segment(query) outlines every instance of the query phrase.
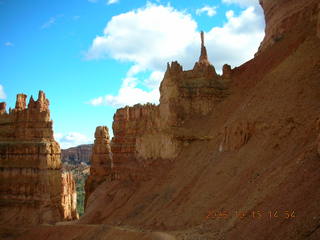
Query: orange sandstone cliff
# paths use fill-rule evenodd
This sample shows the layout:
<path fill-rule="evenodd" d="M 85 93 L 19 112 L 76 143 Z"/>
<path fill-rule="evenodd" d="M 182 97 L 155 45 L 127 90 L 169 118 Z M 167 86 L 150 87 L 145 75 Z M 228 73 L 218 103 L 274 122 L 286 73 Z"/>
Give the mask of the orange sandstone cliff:
<path fill-rule="evenodd" d="M 113 154 L 111 173 L 112 178 L 99 184 L 88 198 L 85 215 L 75 225 L 50 227 L 42 226 L 24 233 L 20 238 L 59 239 L 59 234 L 78 239 L 166 239 L 191 240 L 198 239 L 237 239 L 260 240 L 307 239 L 320 240 L 320 174 L 319 126 L 320 92 L 320 8 L 318 0 L 260 0 L 266 16 L 266 35 L 255 58 L 234 69 L 224 64 L 222 76 L 216 74 L 214 67 L 209 63 L 202 33 L 200 58 L 192 70 L 184 71 L 177 62 L 170 63 L 160 87 L 160 105 L 138 105 L 120 109 L 115 113 L 113 126 L 114 136 L 110 146 Z"/>
<path fill-rule="evenodd" d="M 61 173 L 60 149 L 59 144 L 53 139 L 52 122 L 50 119 L 49 102 L 46 98 L 44 93 L 40 90 L 37 102 L 31 97 L 27 108 L 26 103 L 27 96 L 23 94 L 18 94 L 15 108 L 6 113 L 5 103 L 0 103 L 0 204 L 0 223 L 5 224 L 26 225 L 30 224 L 49 223 L 65 220 L 77 219 L 76 204 L 76 195 L 74 182 L 70 173 Z"/>
<path fill-rule="evenodd" d="M 181 239 L 320 239 L 319 222 L 320 176 L 317 171 L 320 166 L 318 125 L 320 101 L 320 70 L 319 3 L 314 0 L 301 1 L 291 0 L 269 1 L 260 1 L 266 15 L 266 35 L 255 58 L 236 68 L 224 64 L 222 76 L 216 74 L 215 69 L 208 61 L 202 34 L 201 55 L 193 69 L 186 71 L 176 62 L 170 63 L 160 87 L 160 106 L 147 105 L 121 108 L 115 113 L 113 126 L 114 136 L 111 145 L 114 158 L 114 170 L 119 177 L 113 181 L 101 184 L 93 194 L 93 200 L 87 207 L 87 212 L 80 221 L 84 223 L 105 223 L 113 225 L 129 225 L 154 231 L 165 231 Z"/>

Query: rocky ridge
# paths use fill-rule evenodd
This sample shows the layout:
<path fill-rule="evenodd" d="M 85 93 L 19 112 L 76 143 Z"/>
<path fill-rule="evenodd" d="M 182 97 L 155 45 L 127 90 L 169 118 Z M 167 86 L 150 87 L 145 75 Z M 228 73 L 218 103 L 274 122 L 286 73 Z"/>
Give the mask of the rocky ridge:
<path fill-rule="evenodd" d="M 94 192 L 86 213 L 80 221 L 84 223 L 105 223 L 115 225 L 128 225 L 155 231 L 166 231 L 172 233 L 179 239 L 236 239 L 240 236 L 250 239 L 318 239 L 320 235 L 316 213 L 320 208 L 316 201 L 320 196 L 318 187 L 320 180 L 316 171 L 319 167 L 319 132 L 315 131 L 319 114 L 320 45 L 319 40 L 319 2 L 314 0 L 301 1 L 295 0 L 261 1 L 266 17 L 266 35 L 255 58 L 234 69 L 224 64 L 222 76 L 218 75 L 208 60 L 202 34 L 200 58 L 192 70 L 185 71 L 177 61 L 169 64 L 160 88 L 160 106 L 140 105 L 119 109 L 114 116 L 114 137 L 111 144 L 114 159 L 114 169 L 119 177 L 114 181 L 102 183 Z M 252 217 L 258 210 L 261 218 L 257 220 Z"/>
<path fill-rule="evenodd" d="M 89 164 L 90 162 L 90 157 L 92 153 L 92 150 L 93 144 L 83 144 L 85 145 L 81 145 L 74 147 L 73 147 L 66 149 L 61 149 L 61 160 L 63 163 L 74 164 L 74 165 L 84 163 Z"/>
<path fill-rule="evenodd" d="M 216 105 L 225 99 L 228 95 L 228 83 L 231 79 L 230 66 L 225 65 L 222 77 L 217 74 L 213 65 L 209 62 L 206 49 L 204 43 L 204 35 L 201 31 L 201 48 L 199 60 L 194 66 L 192 70 L 184 71 L 178 62 L 173 62 L 167 65 L 167 69 L 160 87 L 160 105 L 155 105 L 151 104 L 143 105 L 138 104 L 132 107 L 119 108 L 114 116 L 113 129 L 114 136 L 112 140 L 111 147 L 113 155 L 115 178 L 120 179 L 144 180 L 149 179 L 148 172 L 144 170 L 153 160 L 160 159 L 174 159 L 180 152 L 184 144 L 188 144 L 189 141 L 200 140 L 201 137 L 195 136 L 193 132 L 183 126 L 184 121 L 196 116 L 205 116 L 212 112 Z"/>
<path fill-rule="evenodd" d="M 0 104 L 0 193 L 0 207 L 1 223 L 10 224 L 30 224 L 49 223 L 64 220 L 71 220 L 77 218 L 74 202 L 76 201 L 76 195 L 72 178 L 69 174 L 61 172 L 60 149 L 59 144 L 53 139 L 52 122 L 50 119 L 49 102 L 44 93 L 40 90 L 37 102 L 31 97 L 27 108 L 26 103 L 27 95 L 18 93 L 15 109 L 9 109 L 9 113 L 6 112 L 5 103 Z"/>

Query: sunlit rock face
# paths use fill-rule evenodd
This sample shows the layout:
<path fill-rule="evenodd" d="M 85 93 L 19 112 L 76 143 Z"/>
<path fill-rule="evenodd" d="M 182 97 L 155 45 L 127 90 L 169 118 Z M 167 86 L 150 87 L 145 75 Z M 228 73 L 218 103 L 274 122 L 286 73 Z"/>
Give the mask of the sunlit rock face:
<path fill-rule="evenodd" d="M 133 180 L 145 180 L 151 177 L 145 169 L 154 160 L 164 159 L 171 160 L 178 156 L 185 142 L 197 138 L 191 135 L 189 130 L 183 127 L 185 121 L 191 118 L 205 116 L 212 112 L 216 105 L 223 101 L 228 95 L 227 81 L 231 81 L 231 67 L 226 64 L 223 77 L 217 74 L 213 65 L 209 62 L 206 48 L 204 44 L 204 35 L 201 31 L 201 48 L 199 60 L 195 64 L 192 70 L 184 71 L 181 65 L 177 62 L 168 63 L 167 69 L 160 87 L 160 105 L 147 104 L 143 105 L 138 104 L 134 106 L 121 108 L 117 110 L 114 116 L 113 129 L 114 136 L 112 140 L 111 147 L 113 155 L 113 179 L 118 180 L 130 179 Z"/>
<path fill-rule="evenodd" d="M 52 122 L 50 119 L 49 102 L 44 93 L 40 90 L 37 102 L 31 96 L 27 108 L 26 103 L 27 96 L 24 94 L 17 94 L 16 106 L 7 113 L 5 107 L 5 103 L 0 103 L 0 204 L 0 222 L 7 224 L 28 224 L 51 223 L 67 219 L 69 220 L 77 218 L 77 214 L 73 204 L 76 200 L 76 195 L 73 179 L 69 176 L 67 181 L 61 171 L 60 150 L 59 144 L 54 140 L 52 126 Z"/>
<path fill-rule="evenodd" d="M 85 190 L 86 194 L 85 199 L 85 207 L 88 198 L 98 185 L 107 180 L 111 180 L 112 161 L 112 157 L 110 145 L 110 141 L 108 128 L 105 126 L 97 126 L 95 133 L 95 139 L 93 147 L 92 154 L 90 160 L 91 167 L 90 168 L 90 174 L 86 181 L 85 186 Z"/>

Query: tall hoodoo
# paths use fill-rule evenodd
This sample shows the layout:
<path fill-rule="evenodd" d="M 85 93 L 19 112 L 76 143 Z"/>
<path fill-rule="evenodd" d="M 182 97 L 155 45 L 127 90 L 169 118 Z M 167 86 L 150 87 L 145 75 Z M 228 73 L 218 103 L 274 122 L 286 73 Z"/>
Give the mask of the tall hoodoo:
<path fill-rule="evenodd" d="M 44 94 L 41 90 L 39 93 L 39 98 L 36 102 L 31 97 L 27 109 L 26 106 L 26 94 L 17 94 L 16 107 L 7 114 L 5 111 L 5 103 L 1 103 L 0 128 L 0 223 L 7 224 L 15 224 L 24 225 L 55 222 L 63 220 L 69 220 L 77 218 L 76 208 L 75 210 L 76 194 L 74 187 L 74 183 L 70 176 L 68 181 L 64 181 L 65 175 L 61 173 L 60 147 L 53 137 L 52 122 L 50 118 L 49 103 Z"/>
<path fill-rule="evenodd" d="M 204 33 L 202 30 L 200 34 L 201 40 L 201 53 L 199 59 L 199 63 L 208 65 L 211 63 L 208 61 L 208 57 L 206 48 L 204 44 Z"/>
<path fill-rule="evenodd" d="M 97 126 L 95 133 L 95 138 L 92 155 L 90 159 L 91 164 L 90 171 L 90 175 L 86 181 L 85 187 L 86 195 L 85 202 L 85 206 L 88 199 L 90 195 L 96 188 L 100 184 L 106 180 L 111 180 L 111 171 L 113 166 L 111 149 L 110 146 L 110 140 L 108 128 L 105 126 Z"/>

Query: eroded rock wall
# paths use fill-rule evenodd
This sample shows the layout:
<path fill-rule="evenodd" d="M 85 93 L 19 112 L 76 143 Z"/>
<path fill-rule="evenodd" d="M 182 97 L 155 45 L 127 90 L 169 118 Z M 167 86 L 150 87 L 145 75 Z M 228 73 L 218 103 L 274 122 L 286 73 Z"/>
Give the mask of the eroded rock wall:
<path fill-rule="evenodd" d="M 93 147 L 93 151 L 90 160 L 91 165 L 90 168 L 90 174 L 87 179 L 85 185 L 85 190 L 86 194 L 85 199 L 85 207 L 88 198 L 98 185 L 107 180 L 111 181 L 112 173 L 112 166 L 113 168 L 112 155 L 110 145 L 110 141 L 108 129 L 106 126 L 97 126 L 95 133 L 95 139 Z"/>
<path fill-rule="evenodd" d="M 76 209 L 77 207 L 77 195 L 75 183 L 73 176 L 71 172 L 63 172 L 62 175 L 62 199 L 63 219 L 66 220 L 71 220 L 78 219 L 79 217 Z"/>
<path fill-rule="evenodd" d="M 115 179 L 131 178 L 132 179 L 144 179 L 147 174 L 143 169 L 153 160 L 162 159 L 171 160 L 178 156 L 184 143 L 196 140 L 199 138 L 189 131 L 190 129 L 183 127 L 184 122 L 189 119 L 204 116 L 212 112 L 216 105 L 225 99 L 228 95 L 228 81 L 231 80 L 231 68 L 226 64 L 223 76 L 219 76 L 216 72 L 214 67 L 208 60 L 207 52 L 204 43 L 204 35 L 201 31 L 201 51 L 199 59 L 192 70 L 184 71 L 178 62 L 173 62 L 167 66 L 167 69 L 160 87 L 160 104 L 156 106 L 151 104 L 139 105 L 118 109 L 114 116 L 113 129 L 114 137 L 111 145 L 113 156 Z"/>
<path fill-rule="evenodd" d="M 319 3 L 313 0 L 298 1 L 294 0 L 282 0 L 276 1 L 264 0 L 260 0 L 260 3 L 264 11 L 265 17 L 266 22 L 265 37 L 260 46 L 258 53 L 260 53 L 267 48 L 272 46 L 278 42 L 283 40 L 284 38 L 288 38 L 292 32 L 296 31 L 296 36 L 306 31 L 310 31 L 309 26 L 316 24 L 318 19 L 318 29 L 313 27 L 312 32 L 308 32 L 308 34 L 314 34 L 319 36 Z"/>
<path fill-rule="evenodd" d="M 163 136 L 160 132 L 161 125 L 159 111 L 159 107 L 151 104 L 145 105 L 136 105 L 132 107 L 119 108 L 114 116 L 113 129 L 114 136 L 112 140 L 111 148 L 113 155 L 114 170 L 113 170 L 115 179 L 142 179 L 145 177 L 142 169 L 144 164 L 138 160 L 145 159 L 152 159 L 159 158 L 162 153 L 158 145 L 162 140 Z"/>
<path fill-rule="evenodd" d="M 34 224 L 60 221 L 66 219 L 73 219 L 76 215 L 75 208 L 68 209 L 76 199 L 76 196 L 70 177 L 67 186 L 63 186 L 64 178 L 61 171 L 60 150 L 59 144 L 53 139 L 52 122 L 50 119 L 49 102 L 46 98 L 44 93 L 40 90 L 37 102 L 31 97 L 27 109 L 26 104 L 27 95 L 21 94 L 17 95 L 16 107 L 7 113 L 3 107 L 0 116 L 0 203 L 1 223 L 12 224 Z M 72 193 L 72 197 L 68 197 L 68 200 L 64 199 L 65 191 Z"/>
<path fill-rule="evenodd" d="M 73 147 L 66 149 L 61 149 L 61 160 L 63 163 L 74 164 L 80 164 L 83 162 L 87 164 L 90 162 L 90 159 L 92 152 L 93 145 L 91 144 L 83 144 L 85 145 L 81 145 L 74 147 Z"/>

